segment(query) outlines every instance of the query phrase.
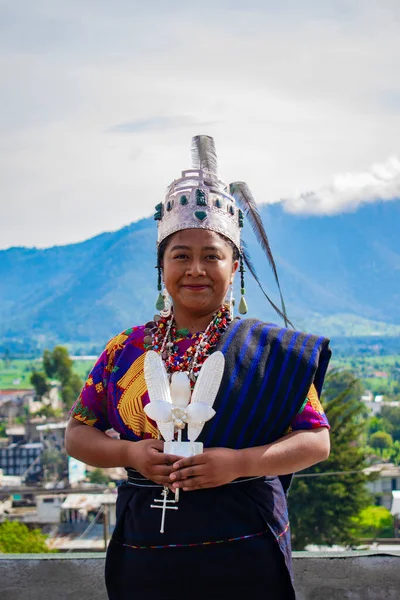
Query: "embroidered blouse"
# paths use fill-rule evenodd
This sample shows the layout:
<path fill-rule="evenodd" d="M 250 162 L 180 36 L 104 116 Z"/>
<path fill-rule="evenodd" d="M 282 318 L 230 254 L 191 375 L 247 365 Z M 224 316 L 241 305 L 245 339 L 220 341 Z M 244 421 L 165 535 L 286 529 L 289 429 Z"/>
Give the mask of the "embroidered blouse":
<path fill-rule="evenodd" d="M 147 416 L 142 408 L 149 402 L 143 370 L 145 351 L 143 344 L 144 334 L 144 326 L 138 326 L 127 330 L 112 338 L 90 372 L 79 397 L 70 411 L 70 415 L 85 424 L 105 431 L 112 428 L 123 437 L 135 441 L 148 438 L 158 438 L 157 424 Z M 287 432 L 322 427 L 330 427 L 314 385 L 312 385 L 302 406 L 288 428 Z M 175 340 L 181 355 L 197 339 L 197 334 Z"/>

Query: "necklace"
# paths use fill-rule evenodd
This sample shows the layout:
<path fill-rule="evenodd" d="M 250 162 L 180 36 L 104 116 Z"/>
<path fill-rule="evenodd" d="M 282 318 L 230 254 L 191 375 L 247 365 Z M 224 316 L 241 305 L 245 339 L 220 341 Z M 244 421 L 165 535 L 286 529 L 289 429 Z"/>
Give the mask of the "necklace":
<path fill-rule="evenodd" d="M 193 388 L 200 371 L 202 365 L 218 342 L 222 334 L 227 328 L 231 320 L 229 305 L 222 305 L 214 314 L 212 319 L 206 329 L 195 336 L 192 343 L 182 356 L 179 356 L 179 348 L 176 343 L 177 337 L 177 330 L 173 314 L 168 317 L 161 317 L 157 315 L 158 318 L 146 324 L 144 341 L 145 349 L 152 349 L 158 352 L 161 356 L 165 364 L 167 372 L 171 374 L 178 371 L 186 372 Z"/>

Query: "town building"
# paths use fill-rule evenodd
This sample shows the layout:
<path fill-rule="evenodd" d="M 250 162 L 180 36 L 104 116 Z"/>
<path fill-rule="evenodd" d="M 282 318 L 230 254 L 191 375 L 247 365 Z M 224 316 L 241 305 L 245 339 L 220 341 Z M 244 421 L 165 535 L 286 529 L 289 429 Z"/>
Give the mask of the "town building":
<path fill-rule="evenodd" d="M 40 455 L 42 454 L 44 447 L 43 443 L 37 442 L 32 443 L 12 443 L 6 447 L 0 448 L 0 467 L 5 475 L 12 476 L 19 476 L 26 480 L 38 480 L 42 475 L 42 465 L 40 459 Z"/>
<path fill-rule="evenodd" d="M 400 467 L 397 467 L 390 463 L 383 463 L 374 465 L 365 470 L 366 473 L 375 475 L 375 478 L 367 483 L 367 487 L 373 497 L 374 504 L 378 506 L 383 506 L 390 510 L 392 508 L 393 496 L 393 491 L 400 491 Z"/>

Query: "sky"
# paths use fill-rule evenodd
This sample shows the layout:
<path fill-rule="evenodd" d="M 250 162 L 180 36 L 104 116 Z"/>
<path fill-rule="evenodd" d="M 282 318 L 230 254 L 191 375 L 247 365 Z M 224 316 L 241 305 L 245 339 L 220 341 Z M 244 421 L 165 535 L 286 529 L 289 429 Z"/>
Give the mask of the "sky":
<path fill-rule="evenodd" d="M 221 178 L 226 181 L 245 180 L 258 203 L 282 201 L 287 211 L 306 214 L 328 215 L 356 209 L 361 203 L 400 198 L 400 5 L 399 0 L 301 0 L 207 0 L 197 3 L 175 1 L 96 0 L 0 0 L 0 250 L 14 246 L 46 247 L 78 242 L 151 215 L 155 204 L 163 200 L 167 186 L 184 169 L 191 167 L 191 136 L 202 133 L 215 137 Z"/>

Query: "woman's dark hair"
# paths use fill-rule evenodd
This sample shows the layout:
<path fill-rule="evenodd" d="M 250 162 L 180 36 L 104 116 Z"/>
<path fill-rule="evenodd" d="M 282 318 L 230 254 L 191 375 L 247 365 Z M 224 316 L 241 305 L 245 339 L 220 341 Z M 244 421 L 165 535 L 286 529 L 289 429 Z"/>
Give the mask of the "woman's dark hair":
<path fill-rule="evenodd" d="M 157 256 L 157 267 L 161 267 L 162 262 L 166 248 L 171 236 L 169 236 L 163 240 L 158 247 Z M 240 253 L 238 249 L 232 241 L 218 232 L 216 232 L 222 240 L 228 244 L 232 249 L 233 257 L 233 261 L 239 260 Z"/>

